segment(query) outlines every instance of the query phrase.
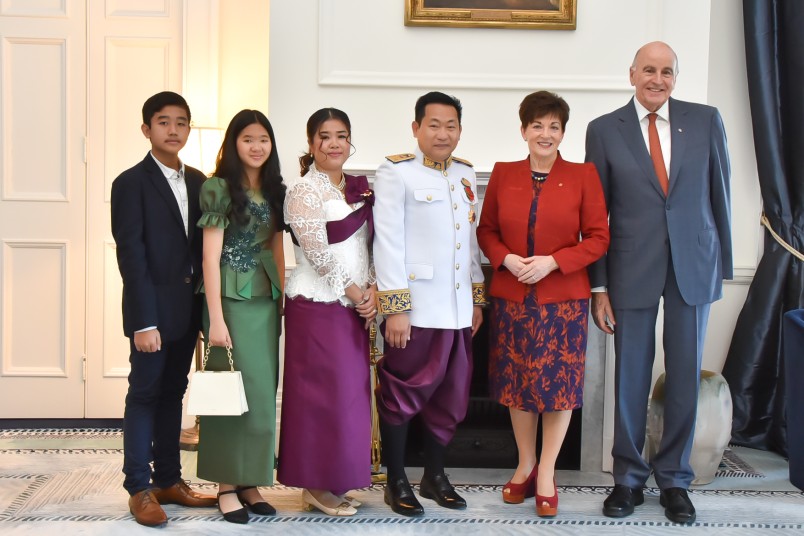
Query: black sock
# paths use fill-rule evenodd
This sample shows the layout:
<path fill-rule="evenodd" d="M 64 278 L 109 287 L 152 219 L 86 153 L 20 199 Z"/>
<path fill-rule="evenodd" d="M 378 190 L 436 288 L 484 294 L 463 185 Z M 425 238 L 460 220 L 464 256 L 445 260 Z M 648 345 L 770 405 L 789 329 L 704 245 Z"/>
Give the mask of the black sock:
<path fill-rule="evenodd" d="M 447 446 L 440 443 L 431 432 L 425 430 L 423 435 L 424 449 L 424 473 L 423 477 L 433 477 L 444 473 L 445 462 Z"/>
<path fill-rule="evenodd" d="M 391 425 L 381 421 L 380 426 L 382 445 L 382 460 L 387 469 L 387 480 L 390 481 L 402 478 L 407 478 L 405 472 L 405 455 L 408 427 L 408 422 L 398 425 Z"/>

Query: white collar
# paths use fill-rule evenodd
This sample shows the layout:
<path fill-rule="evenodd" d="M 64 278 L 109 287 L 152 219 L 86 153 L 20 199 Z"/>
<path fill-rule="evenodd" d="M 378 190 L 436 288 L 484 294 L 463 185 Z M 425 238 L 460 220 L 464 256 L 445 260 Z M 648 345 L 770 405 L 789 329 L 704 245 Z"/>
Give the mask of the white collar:
<path fill-rule="evenodd" d="M 165 177 L 168 179 L 172 179 L 174 175 L 177 171 L 170 167 L 166 166 L 155 157 L 150 150 L 149 153 L 160 169 Z M 184 164 L 180 160 L 180 168 L 178 172 L 179 175 L 179 179 L 184 179 L 185 168 Z"/>
<path fill-rule="evenodd" d="M 634 96 L 633 101 L 637 115 L 639 121 L 641 121 L 651 112 L 640 103 L 638 99 Z M 668 122 L 669 124 L 669 99 L 655 112 L 658 117 Z"/>

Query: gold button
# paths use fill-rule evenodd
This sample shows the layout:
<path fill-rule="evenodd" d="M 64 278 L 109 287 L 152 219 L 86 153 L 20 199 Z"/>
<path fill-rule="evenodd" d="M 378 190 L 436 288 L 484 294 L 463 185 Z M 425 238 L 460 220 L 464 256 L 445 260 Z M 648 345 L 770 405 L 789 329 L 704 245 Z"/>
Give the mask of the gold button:
<path fill-rule="evenodd" d="M 432 201 L 432 195 L 427 195 L 426 199 L 428 200 L 426 201 Z"/>
<path fill-rule="evenodd" d="M 448 175 L 448 171 L 446 169 L 442 171 L 442 175 L 445 177 L 449 176 Z"/>
<path fill-rule="evenodd" d="M 460 283 L 457 283 L 456 285 L 456 289 L 460 289 Z"/>
<path fill-rule="evenodd" d="M 460 228 L 460 223 L 457 223 L 456 226 L 456 230 L 459 230 Z"/>
<path fill-rule="evenodd" d="M 460 268 L 460 264 L 456 264 L 455 268 L 457 269 L 455 270 L 459 270 Z"/>
<path fill-rule="evenodd" d="M 411 281 L 414 280 L 415 280 L 416 277 L 414 273 L 410 273 L 409 276 L 408 276 Z"/>
<path fill-rule="evenodd" d="M 452 191 L 454 191 L 455 187 L 454 185 L 450 185 L 451 192 Z"/>
<path fill-rule="evenodd" d="M 461 244 L 459 243 L 457 243 L 456 248 L 457 249 L 459 250 L 461 248 Z"/>
<path fill-rule="evenodd" d="M 453 206 L 454 210 L 457 210 L 458 206 L 457 203 L 454 203 Z"/>

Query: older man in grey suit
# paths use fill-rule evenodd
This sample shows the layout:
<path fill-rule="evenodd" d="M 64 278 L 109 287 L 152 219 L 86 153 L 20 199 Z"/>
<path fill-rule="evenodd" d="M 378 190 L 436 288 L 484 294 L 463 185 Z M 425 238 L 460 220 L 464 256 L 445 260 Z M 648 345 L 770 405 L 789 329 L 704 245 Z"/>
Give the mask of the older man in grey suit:
<path fill-rule="evenodd" d="M 666 43 L 652 42 L 639 49 L 630 68 L 630 80 L 636 96 L 623 107 L 589 123 L 586 141 L 586 160 L 596 164 L 603 186 L 610 215 L 611 244 L 607 255 L 589 269 L 593 288 L 592 316 L 599 329 L 615 336 L 616 365 L 613 491 L 604 502 L 603 514 L 612 517 L 628 516 L 644 501 L 642 489 L 652 470 L 661 492 L 660 502 L 671 522 L 693 523 L 696 513 L 686 491 L 694 476 L 689 463 L 695 420 L 702 351 L 710 304 L 722 296 L 722 279 L 732 279 L 732 254 L 730 228 L 729 161 L 723 124 L 717 108 L 671 99 L 678 71 L 677 55 Z M 664 430 L 658 454 L 648 463 L 641 457 L 645 436 L 647 406 L 655 349 L 655 327 L 660 297 L 664 297 L 665 409 Z"/>

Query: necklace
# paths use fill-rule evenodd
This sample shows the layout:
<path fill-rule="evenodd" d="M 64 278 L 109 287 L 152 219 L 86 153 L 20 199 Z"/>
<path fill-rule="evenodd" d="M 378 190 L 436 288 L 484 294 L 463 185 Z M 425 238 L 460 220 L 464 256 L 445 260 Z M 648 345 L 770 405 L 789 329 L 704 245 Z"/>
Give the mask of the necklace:
<path fill-rule="evenodd" d="M 342 173 L 341 179 L 339 183 L 335 185 L 334 186 L 339 190 L 342 192 L 344 190 L 345 186 L 345 175 Z"/>

